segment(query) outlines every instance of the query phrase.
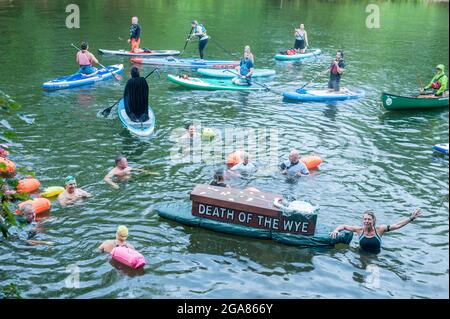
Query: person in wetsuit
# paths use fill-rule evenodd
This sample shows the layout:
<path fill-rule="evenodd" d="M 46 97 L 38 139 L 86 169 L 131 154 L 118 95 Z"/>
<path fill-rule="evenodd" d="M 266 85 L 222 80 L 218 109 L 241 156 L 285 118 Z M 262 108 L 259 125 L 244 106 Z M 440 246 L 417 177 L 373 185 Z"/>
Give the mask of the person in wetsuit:
<path fill-rule="evenodd" d="M 149 120 L 148 112 L 149 112 L 148 104 L 148 100 L 149 88 L 147 82 L 144 77 L 140 77 L 139 71 L 136 67 L 132 67 L 130 72 L 132 77 L 128 81 L 125 88 L 124 95 L 125 109 L 128 116 L 132 121 L 137 122 L 145 122 Z"/>
<path fill-rule="evenodd" d="M 102 243 L 99 247 L 100 252 L 102 252 L 111 253 L 111 252 L 115 247 L 124 246 L 128 248 L 134 249 L 134 247 L 130 244 L 126 242 L 126 240 L 128 236 L 128 229 L 126 226 L 122 225 L 118 227 L 116 234 L 116 239 L 114 240 L 107 240 Z"/>
<path fill-rule="evenodd" d="M 401 228 L 406 225 L 413 221 L 422 214 L 420 209 L 416 209 L 409 218 L 404 219 L 396 223 L 396 224 L 376 226 L 376 218 L 373 212 L 369 211 L 365 211 L 363 218 L 363 226 L 357 226 L 341 225 L 337 227 L 330 235 L 331 237 L 336 238 L 340 231 L 345 230 L 351 231 L 359 235 L 359 244 L 361 249 L 365 252 L 376 254 L 380 253 L 381 249 L 381 236 L 385 233 Z"/>

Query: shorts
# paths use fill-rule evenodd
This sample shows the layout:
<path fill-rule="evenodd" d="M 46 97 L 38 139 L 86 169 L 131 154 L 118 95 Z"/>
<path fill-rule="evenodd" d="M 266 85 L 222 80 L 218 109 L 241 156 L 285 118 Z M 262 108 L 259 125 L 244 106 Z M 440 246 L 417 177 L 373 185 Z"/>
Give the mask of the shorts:
<path fill-rule="evenodd" d="M 340 89 L 340 77 L 335 76 L 331 75 L 328 84 L 328 88 L 330 89 L 334 89 L 335 91 L 339 91 Z"/>
<path fill-rule="evenodd" d="M 140 43 L 140 38 L 137 40 L 133 38 L 131 40 L 131 51 L 134 52 L 134 51 L 139 49 Z"/>
<path fill-rule="evenodd" d="M 80 66 L 80 68 L 78 72 L 78 73 L 82 74 L 86 74 L 87 75 L 95 73 L 97 70 L 97 68 L 90 66 Z"/>
<path fill-rule="evenodd" d="M 305 49 L 305 42 L 304 40 L 300 40 L 296 39 L 295 41 L 294 48 L 298 50 L 298 49 L 303 50 L 301 49 Z"/>

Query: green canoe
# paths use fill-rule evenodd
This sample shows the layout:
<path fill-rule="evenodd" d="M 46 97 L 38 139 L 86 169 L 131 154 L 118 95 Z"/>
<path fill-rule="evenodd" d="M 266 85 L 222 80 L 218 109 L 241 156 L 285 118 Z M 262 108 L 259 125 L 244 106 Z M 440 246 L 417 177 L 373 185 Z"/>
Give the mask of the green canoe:
<path fill-rule="evenodd" d="M 387 93 L 382 93 L 382 103 L 385 109 L 392 111 L 395 110 L 421 109 L 447 107 L 449 106 L 449 96 L 442 97 L 430 98 L 408 97 L 395 95 Z"/>
<path fill-rule="evenodd" d="M 192 77 L 184 78 L 179 76 L 168 74 L 168 80 L 174 83 L 190 88 L 194 89 L 209 90 L 226 90 L 249 91 L 260 91 L 267 90 L 267 87 L 254 83 L 250 86 L 242 85 L 237 85 L 233 83 L 231 79 L 221 79 L 199 78 Z"/>

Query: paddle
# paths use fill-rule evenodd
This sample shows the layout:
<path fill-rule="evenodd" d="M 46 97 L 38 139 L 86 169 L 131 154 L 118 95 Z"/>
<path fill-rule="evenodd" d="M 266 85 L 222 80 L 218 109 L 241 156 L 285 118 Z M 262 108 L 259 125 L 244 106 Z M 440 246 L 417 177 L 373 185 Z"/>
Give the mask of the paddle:
<path fill-rule="evenodd" d="M 319 73 L 308 82 L 301 87 L 302 88 L 295 90 L 299 93 L 306 93 L 306 89 L 305 91 L 304 88 L 313 82 L 320 76 L 329 70 L 329 68 L 327 68 L 327 69 Z"/>
<path fill-rule="evenodd" d="M 111 112 L 112 109 L 119 103 L 122 98 L 122 97 L 111 106 L 103 110 L 101 113 L 104 117 L 108 117 Z M 146 77 L 145 75 L 145 79 L 146 79 L 152 74 L 156 71 L 158 75 L 159 78 L 160 76 L 158 69 L 159 68 L 154 68 Z"/>
<path fill-rule="evenodd" d="M 189 33 L 183 49 L 181 53 L 179 55 L 181 58 L 181 54 L 182 56 L 187 46 L 191 39 L 191 35 L 194 29 L 195 28 L 191 28 L 190 32 Z"/>
<path fill-rule="evenodd" d="M 268 91 L 272 90 L 271 89 L 265 85 L 261 83 L 255 82 L 257 81 L 252 80 L 254 83 L 263 87 Z M 226 71 L 236 75 L 239 77 L 243 77 L 241 75 L 237 73 L 230 70 L 231 69 L 226 69 Z M 248 79 L 247 80 L 248 82 Z"/>
<path fill-rule="evenodd" d="M 114 78 L 119 81 L 123 80 L 121 79 L 123 78 L 119 75 L 115 73 L 113 73 Z M 81 51 L 81 49 L 76 46 L 73 43 L 70 45 L 79 51 Z M 107 70 L 107 68 L 99 62 L 97 63 L 103 68 Z"/>

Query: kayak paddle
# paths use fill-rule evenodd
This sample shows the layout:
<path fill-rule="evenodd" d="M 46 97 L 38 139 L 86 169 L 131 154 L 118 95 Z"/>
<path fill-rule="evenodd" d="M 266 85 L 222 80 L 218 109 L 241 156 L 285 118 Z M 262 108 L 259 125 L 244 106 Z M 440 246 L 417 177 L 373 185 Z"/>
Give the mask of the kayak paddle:
<path fill-rule="evenodd" d="M 112 109 L 119 103 L 122 98 L 122 97 L 111 106 L 103 110 L 101 113 L 104 117 L 108 117 L 111 112 Z M 158 75 L 159 78 L 160 76 L 158 69 L 159 68 L 154 68 L 146 77 L 145 75 L 145 79 L 146 79 L 152 74 L 156 71 Z"/>
<path fill-rule="evenodd" d="M 195 28 L 191 28 L 190 33 L 189 31 L 188 37 L 185 43 L 184 47 L 182 51 L 179 55 L 180 57 L 183 54 L 187 46 L 191 39 L 191 35 L 194 29 Z"/>
<path fill-rule="evenodd" d="M 123 80 L 122 79 L 122 78 L 119 74 L 113 73 L 114 78 L 119 81 Z M 81 49 L 76 46 L 72 43 L 71 46 L 72 46 L 79 51 L 81 51 Z M 99 62 L 98 61 L 98 65 L 99 65 L 103 68 L 107 70 L 107 68 Z"/>
<path fill-rule="evenodd" d="M 271 89 L 265 85 L 261 83 L 255 82 L 257 81 L 252 80 L 254 83 L 263 87 L 268 91 L 272 90 Z M 237 73 L 230 70 L 231 69 L 226 69 L 226 71 L 236 75 L 239 77 L 243 77 L 241 75 Z"/>

